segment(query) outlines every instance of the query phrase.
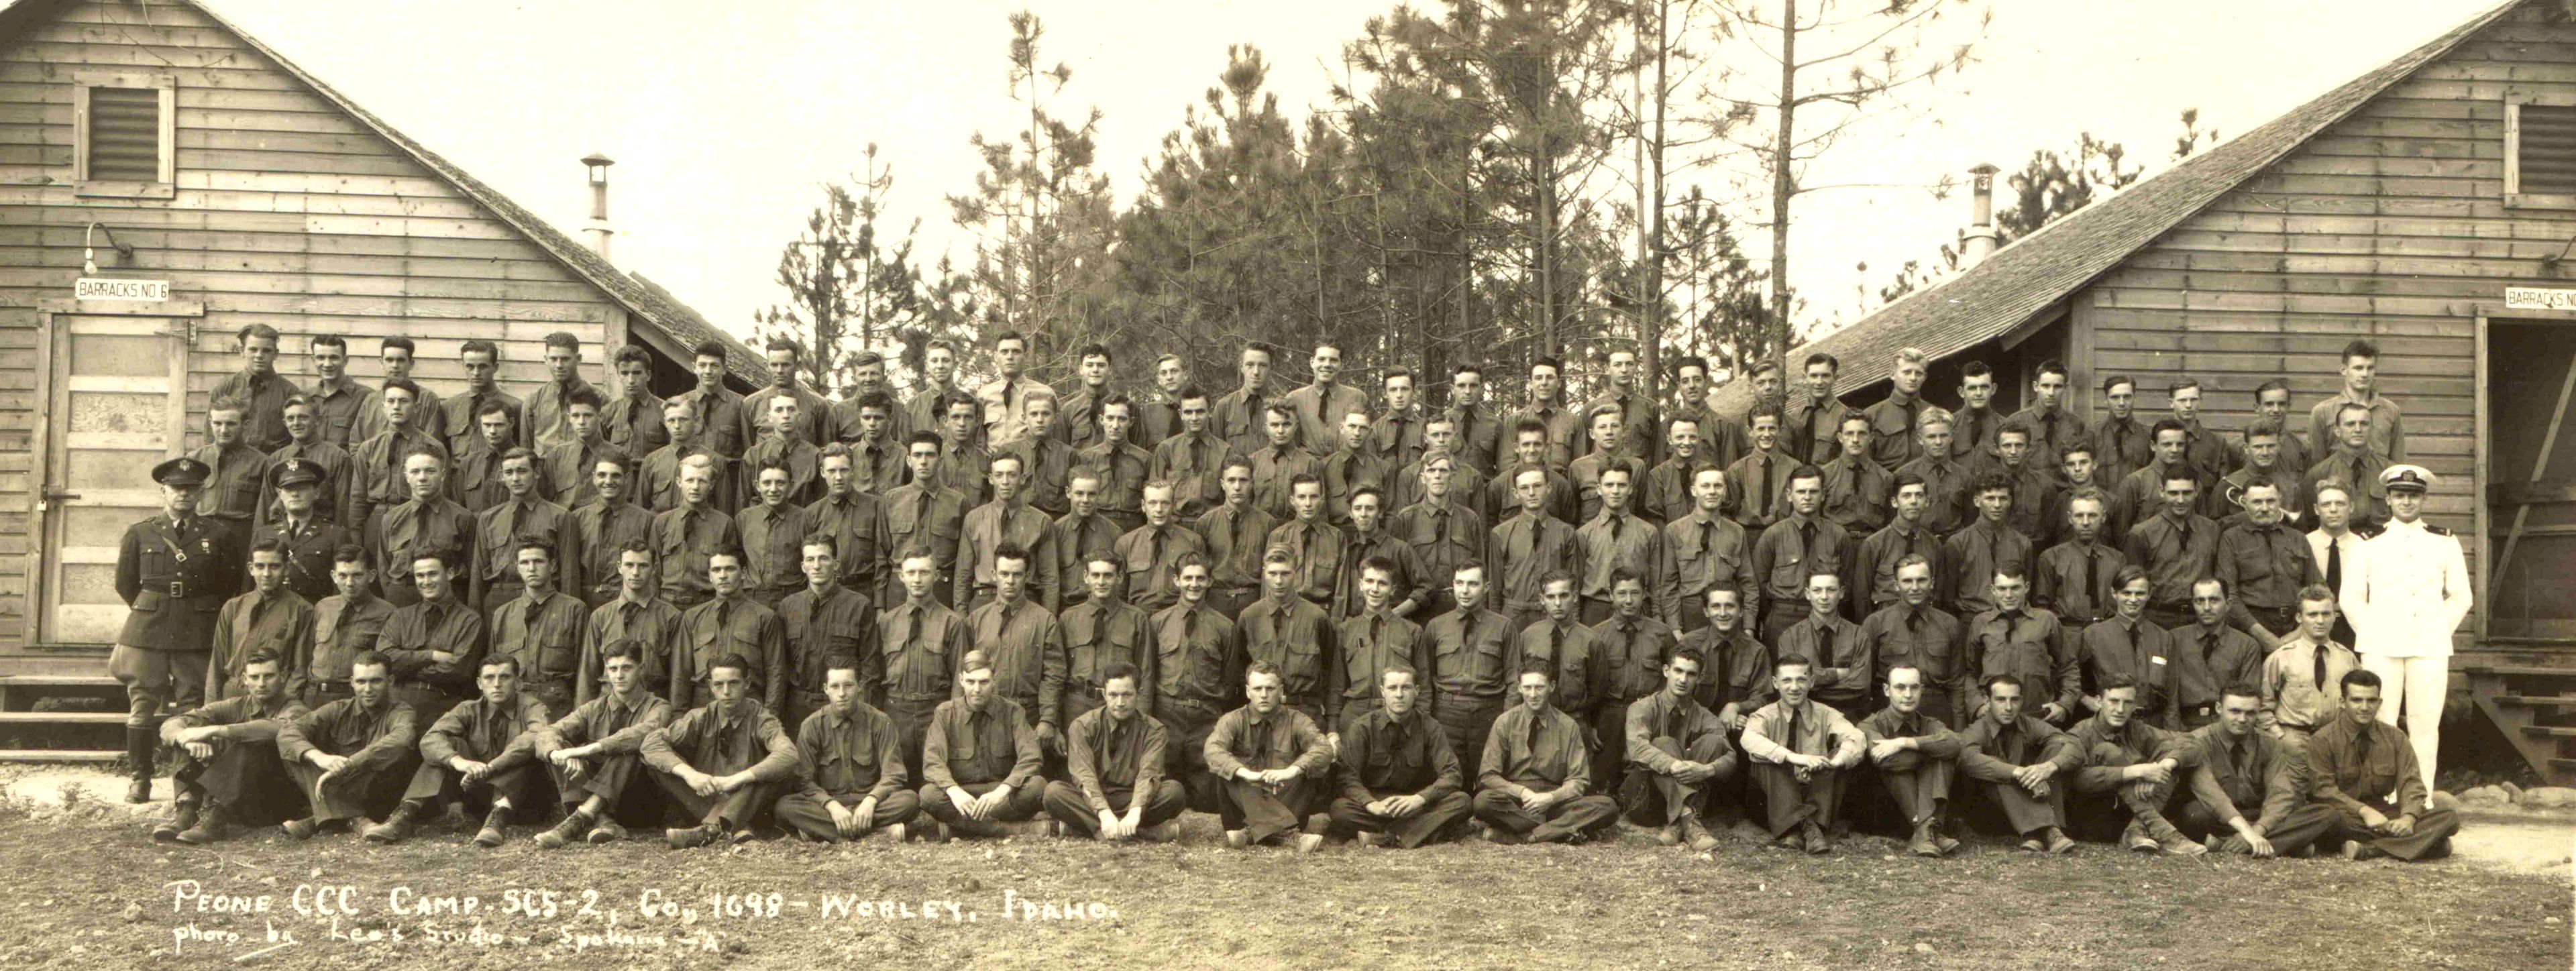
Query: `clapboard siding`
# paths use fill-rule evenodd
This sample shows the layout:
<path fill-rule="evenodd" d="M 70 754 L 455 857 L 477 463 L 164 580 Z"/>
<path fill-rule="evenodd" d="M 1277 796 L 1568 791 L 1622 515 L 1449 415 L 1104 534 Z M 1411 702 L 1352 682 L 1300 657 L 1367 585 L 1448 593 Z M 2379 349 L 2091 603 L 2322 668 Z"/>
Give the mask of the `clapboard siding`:
<path fill-rule="evenodd" d="M 568 330 L 585 342 L 597 377 L 603 342 L 624 330 L 625 310 L 585 278 L 442 176 L 191 7 L 78 3 L 0 45 L 0 204 L 10 215 L 0 230 L 0 643 L 16 643 L 26 634 L 34 429 L 39 301 L 65 299 L 80 272 L 85 229 L 99 221 L 136 252 L 124 267 L 100 240 L 103 271 L 168 279 L 175 295 L 206 308 L 190 350 L 188 443 L 200 444 L 208 391 L 238 366 L 235 332 L 260 322 L 283 331 L 279 371 L 301 386 L 313 381 L 307 353 L 312 337 L 330 332 L 349 338 L 352 375 L 370 383 L 382 375 L 375 353 L 383 337 L 401 334 L 419 342 L 417 376 L 444 394 L 461 388 L 464 373 L 454 358 L 465 339 L 488 339 L 501 345 L 504 386 L 524 398 L 544 380 L 543 337 Z M 175 194 L 167 200 L 77 198 L 72 189 L 74 75 L 84 69 L 135 72 L 175 77 Z"/>
<path fill-rule="evenodd" d="M 2428 504 L 2430 518 L 2455 530 L 2469 547 L 2473 573 L 2483 571 L 2472 505 L 2484 486 L 2476 480 L 2476 314 L 2501 302 L 2505 286 L 2551 283 L 2539 261 L 2562 254 L 2576 231 L 2576 213 L 2509 208 L 2503 203 L 2506 95 L 2576 95 L 2576 25 L 2545 23 L 2536 7 L 2519 11 L 2426 66 L 2163 235 L 2082 292 L 2095 377 L 2124 372 L 2139 378 L 2141 412 L 2162 411 L 2167 383 L 2189 374 L 2205 383 L 2204 417 L 2217 428 L 2237 430 L 2251 417 L 2254 388 L 2276 377 L 2291 381 L 2301 431 L 2308 405 L 2339 391 L 2340 348 L 2357 336 L 2381 345 L 2379 386 L 2406 410 L 2409 457 L 2444 477 Z"/>

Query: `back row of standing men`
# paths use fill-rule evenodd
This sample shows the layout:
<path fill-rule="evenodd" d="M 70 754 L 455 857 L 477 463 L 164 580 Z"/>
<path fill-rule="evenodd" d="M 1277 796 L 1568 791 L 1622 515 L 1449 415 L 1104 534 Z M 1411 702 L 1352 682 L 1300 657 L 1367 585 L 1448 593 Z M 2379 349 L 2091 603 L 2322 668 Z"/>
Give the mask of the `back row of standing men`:
<path fill-rule="evenodd" d="M 2449 637 L 2468 602 L 2456 541 L 2419 520 L 2428 473 L 2406 464 L 2399 408 L 2371 390 L 2377 350 L 2358 341 L 2344 353 L 2345 392 L 2312 408 L 2307 440 L 2290 428 L 2287 384 L 2266 384 L 2250 427 L 2226 437 L 2201 425 L 2197 384 L 2174 384 L 2172 418 L 2142 422 L 2128 378 L 2103 382 L 2110 413 L 2096 428 L 2064 409 L 2065 368 L 2036 367 L 2030 408 L 1997 418 L 1992 372 L 1969 364 L 1955 412 L 1923 401 L 1924 355 L 1900 350 L 1889 399 L 1856 411 L 1831 396 L 1838 360 L 1809 357 L 1803 396 L 1776 401 L 1777 369 L 1757 370 L 1757 404 L 1731 417 L 1706 407 L 1707 364 L 1685 357 L 1670 407 L 1639 392 L 1634 354 L 1609 355 L 1606 392 L 1575 409 L 1560 404 L 1561 362 L 1534 362 L 1521 409 L 1488 408 L 1481 367 L 1456 368 L 1446 409 L 1423 408 L 1412 372 L 1387 372 L 1379 401 L 1340 380 L 1340 349 L 1317 347 L 1309 386 L 1273 395 L 1269 346 L 1242 350 L 1243 386 L 1218 398 L 1187 384 L 1179 357 L 1161 358 L 1149 393 L 1116 391 L 1109 348 L 1080 349 L 1081 389 L 1064 395 L 1020 373 L 1028 341 L 1005 334 L 991 348 L 1001 376 L 971 393 L 955 385 L 955 348 L 928 350 L 929 387 L 898 402 L 873 354 L 859 357 L 856 389 L 836 404 L 802 388 L 791 343 L 768 348 L 775 384 L 746 398 L 724 390 L 725 347 L 696 348 L 697 388 L 666 400 L 651 395 L 644 351 L 621 349 L 615 397 L 584 381 L 578 340 L 547 338 L 549 381 L 524 403 L 497 389 L 498 348 L 466 343 L 467 388 L 444 401 L 409 378 L 411 342 L 385 339 L 385 383 L 368 390 L 347 379 L 344 340 L 315 338 L 309 393 L 274 374 L 276 334 L 259 326 L 241 333 L 245 369 L 215 390 L 199 506 L 137 525 L 119 581 L 135 611 L 114 663 L 133 688 L 135 741 L 148 767 L 154 712 L 224 683 L 252 648 L 274 647 L 319 699 L 343 691 L 356 652 L 384 649 L 424 719 L 468 697 L 483 652 L 519 656 L 531 691 L 563 711 L 590 696 L 603 644 L 643 641 L 647 679 L 685 708 L 718 657 L 753 658 L 755 692 L 792 721 L 819 704 L 824 662 L 855 653 L 871 700 L 918 707 L 948 695 L 965 645 L 996 653 L 1000 692 L 1040 720 L 1119 659 L 1149 670 L 1147 692 L 1227 711 L 1245 661 L 1279 663 L 1290 699 L 1333 726 L 1373 706 L 1377 672 L 1397 661 L 1423 670 L 1455 739 L 1481 740 L 1525 659 L 1557 662 L 1584 717 L 1648 696 L 1675 645 L 1701 647 L 1716 680 L 1757 698 L 1777 654 L 1816 658 L 1820 698 L 1859 717 L 1889 667 L 1919 664 L 1945 717 L 1991 674 L 2021 677 L 2061 726 L 2112 677 L 2139 681 L 2148 716 L 2187 729 L 2213 719 L 2226 684 L 2263 682 L 2287 729 L 2313 725 L 2349 651 L 2295 638 L 2301 589 L 2324 582 L 2408 718 L 2428 783 Z M 1167 637 L 1157 624 L 1177 607 L 1223 621 Z M 1506 621 L 1479 633 L 1461 593 Z M 1196 558 L 1205 587 L 1185 599 L 1183 561 Z M 1932 583 L 1904 583 L 1904 564 L 1920 556 Z"/>

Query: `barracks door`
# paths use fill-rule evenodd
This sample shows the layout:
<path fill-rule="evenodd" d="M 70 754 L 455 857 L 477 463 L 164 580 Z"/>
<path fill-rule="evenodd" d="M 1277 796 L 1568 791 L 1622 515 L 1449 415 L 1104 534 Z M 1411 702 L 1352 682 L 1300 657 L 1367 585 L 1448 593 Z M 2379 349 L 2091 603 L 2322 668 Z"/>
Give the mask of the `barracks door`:
<path fill-rule="evenodd" d="M 2488 324 L 2488 379 L 2481 391 L 2489 424 L 2485 493 L 2489 581 L 2482 608 L 2489 638 L 2576 644 L 2576 558 L 2576 321 L 2490 320 Z"/>
<path fill-rule="evenodd" d="M 197 316 L 174 301 L 140 312 L 100 311 L 88 304 L 47 312 L 38 341 L 46 362 L 35 450 L 39 484 L 33 644 L 60 646 L 112 644 L 128 611 L 114 588 L 117 553 L 125 528 L 159 509 L 159 491 L 149 475 L 152 466 L 181 452 L 187 426 L 188 333 Z"/>

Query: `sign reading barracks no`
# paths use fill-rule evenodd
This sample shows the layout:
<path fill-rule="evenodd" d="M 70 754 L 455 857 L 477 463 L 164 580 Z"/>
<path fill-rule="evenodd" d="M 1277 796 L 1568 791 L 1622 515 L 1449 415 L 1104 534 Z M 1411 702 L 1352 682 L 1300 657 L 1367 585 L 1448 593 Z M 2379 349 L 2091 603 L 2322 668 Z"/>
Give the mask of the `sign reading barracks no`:
<path fill-rule="evenodd" d="M 2507 287 L 2506 292 L 2506 301 L 2508 309 L 2576 310 L 2576 290 L 2529 287 Z"/>
<path fill-rule="evenodd" d="M 170 283 L 164 280 L 118 279 L 84 277 L 76 279 L 75 294 L 77 300 L 112 300 L 158 302 L 166 302 L 170 295 Z"/>

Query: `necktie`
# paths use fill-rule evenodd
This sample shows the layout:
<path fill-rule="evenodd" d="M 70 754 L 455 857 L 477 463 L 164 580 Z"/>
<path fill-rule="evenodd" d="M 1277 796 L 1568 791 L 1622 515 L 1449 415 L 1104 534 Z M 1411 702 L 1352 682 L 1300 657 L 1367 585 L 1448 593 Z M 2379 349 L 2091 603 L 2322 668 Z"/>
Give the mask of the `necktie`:
<path fill-rule="evenodd" d="M 1605 516 L 1609 521 L 1609 537 L 1613 547 L 1612 553 L 1615 556 L 1624 518 L 1614 509 L 1610 509 L 1605 506 Z"/>
<path fill-rule="evenodd" d="M 2350 465 L 2350 476 L 2349 483 L 2357 488 L 2363 487 L 2368 480 L 2363 475 L 2363 456 L 2357 453 L 2352 459 Z"/>
<path fill-rule="evenodd" d="M 1562 624 L 1551 623 L 1549 629 L 1548 650 L 1545 662 L 1562 667 L 1562 647 L 1564 636 Z"/>
<path fill-rule="evenodd" d="M 1986 570 L 1989 576 L 2003 566 L 2000 555 L 2001 533 L 1994 531 L 1989 531 L 1987 535 L 1987 545 L 1988 561 L 1986 565 Z"/>
<path fill-rule="evenodd" d="M 1801 554 L 1804 559 L 1811 561 L 1815 558 L 1814 552 L 1816 528 L 1813 520 L 1808 520 L 1800 525 L 1798 532 L 1801 538 Z"/>
<path fill-rule="evenodd" d="M 1095 610 L 1090 643 L 1091 670 L 1096 692 L 1098 672 L 1104 668 L 1105 638 L 1110 616 L 1109 612 L 1104 608 Z"/>
<path fill-rule="evenodd" d="M 911 667 L 909 660 L 915 656 L 921 626 L 919 610 L 907 610 L 903 621 L 904 628 L 902 656 L 907 660 L 907 668 Z"/>
<path fill-rule="evenodd" d="M 2339 537 L 2330 536 L 2327 544 L 2328 548 L 2325 580 L 2328 591 L 2336 593 L 2339 597 L 2342 583 L 2342 561 Z"/>
<path fill-rule="evenodd" d="M 1545 721 L 1535 712 L 1530 712 L 1527 721 L 1527 729 L 1525 739 L 1525 755 L 1535 760 L 1539 745 L 1541 732 Z"/>
<path fill-rule="evenodd" d="M 2243 778 L 2244 772 L 2250 765 L 2246 750 L 2246 743 L 2240 740 L 2230 745 L 2230 765 L 2237 771 L 2239 779 Z"/>
<path fill-rule="evenodd" d="M 1816 626 L 1818 647 L 1816 663 L 1822 666 L 1833 667 L 1835 633 L 1834 629 L 1819 618 L 1820 623 Z"/>
<path fill-rule="evenodd" d="M 1794 707 L 1789 710 L 1789 724 L 1786 743 L 1789 749 L 1794 752 L 1799 752 L 1802 747 L 1802 725 L 1803 721 L 1800 709 Z"/>
<path fill-rule="evenodd" d="M 1759 518 L 1767 521 L 1773 516 L 1772 491 L 1770 485 L 1771 457 L 1765 452 L 1757 458 L 1757 471 L 1755 488 Z"/>
<path fill-rule="evenodd" d="M 2312 683 L 2319 692 L 2326 690 L 2328 670 L 2328 654 L 2324 644 L 2312 644 Z"/>
<path fill-rule="evenodd" d="M 2101 596 L 2098 584 L 2098 551 L 2089 547 L 2084 551 L 2085 565 L 2085 577 L 2083 591 L 2088 613 L 2099 613 Z"/>
<path fill-rule="evenodd" d="M 2355 743 L 2353 764 L 2356 770 L 2356 776 L 2368 769 L 2373 748 L 2373 725 L 2365 724 L 2355 732 Z M 2364 799 L 2372 798 L 2365 794 Z"/>
<path fill-rule="evenodd" d="M 1159 526 L 1152 529 L 1149 534 L 1147 566 L 1154 571 L 1159 572 L 1162 564 L 1163 534 L 1163 529 Z"/>
<path fill-rule="evenodd" d="M 912 521 L 914 530 L 918 532 L 928 532 L 931 524 L 927 523 L 927 509 L 931 499 L 931 484 L 923 483 L 913 502 Z"/>

